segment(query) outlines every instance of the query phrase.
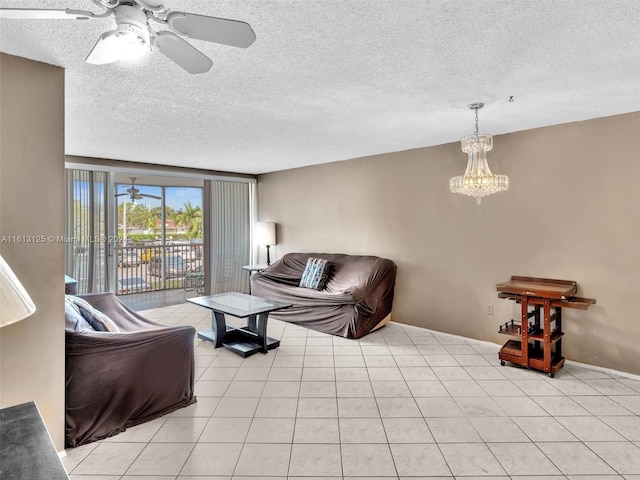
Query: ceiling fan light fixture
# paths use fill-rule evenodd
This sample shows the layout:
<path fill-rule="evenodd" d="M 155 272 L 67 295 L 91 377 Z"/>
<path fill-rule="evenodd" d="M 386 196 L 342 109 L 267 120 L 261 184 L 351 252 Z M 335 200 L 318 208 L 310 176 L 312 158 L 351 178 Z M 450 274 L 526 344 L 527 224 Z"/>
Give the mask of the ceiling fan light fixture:
<path fill-rule="evenodd" d="M 121 41 L 133 46 L 144 46 L 149 44 L 149 36 L 148 31 L 143 30 L 136 26 L 131 24 L 120 24 L 117 28 L 116 33 L 116 37 Z"/>
<path fill-rule="evenodd" d="M 211 59 L 188 42 L 184 38 L 200 40 L 247 49 L 256 39 L 255 33 L 248 23 L 241 21 L 177 11 L 172 11 L 163 5 L 164 0 L 92 0 L 103 11 L 98 13 L 72 9 L 0 8 L 0 19 L 101 19 L 113 15 L 115 19 L 115 27 L 101 35 L 86 58 L 86 62 L 92 65 L 104 65 L 114 63 L 122 60 L 137 64 L 150 50 L 155 49 L 190 74 L 199 74 L 209 71 L 213 63 Z M 149 27 L 150 20 L 168 29 L 155 30 Z"/>
<path fill-rule="evenodd" d="M 143 46 L 148 48 L 150 43 L 150 37 L 146 14 L 138 8 L 127 5 L 119 5 L 115 11 L 117 27 L 116 32 L 116 37 L 121 41 L 129 46 Z"/>

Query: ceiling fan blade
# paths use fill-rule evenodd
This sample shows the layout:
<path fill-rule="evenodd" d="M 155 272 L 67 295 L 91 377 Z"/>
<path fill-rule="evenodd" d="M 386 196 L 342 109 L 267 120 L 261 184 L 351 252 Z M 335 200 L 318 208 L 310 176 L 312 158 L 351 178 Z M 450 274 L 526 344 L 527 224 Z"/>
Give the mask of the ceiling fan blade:
<path fill-rule="evenodd" d="M 62 10 L 58 9 L 32 9 L 10 8 L 0 8 L 0 18 L 13 19 L 89 19 L 96 16 L 91 12 L 69 9 Z"/>
<path fill-rule="evenodd" d="M 129 195 L 129 193 L 119 193 L 121 194 L 116 194 L 113 196 L 117 197 L 125 195 Z"/>
<path fill-rule="evenodd" d="M 161 200 L 161 198 L 162 197 L 149 194 L 140 194 L 141 197 L 145 197 L 150 198 Z"/>
<path fill-rule="evenodd" d="M 85 61 L 88 63 L 96 65 L 101 65 L 115 62 L 119 59 L 121 51 L 121 42 L 116 36 L 116 31 L 110 31 L 103 34 L 99 39 L 88 56 Z"/>
<path fill-rule="evenodd" d="M 137 4 L 145 8 L 152 10 L 158 10 L 165 9 L 163 6 L 163 0 L 134 0 Z"/>
<path fill-rule="evenodd" d="M 245 22 L 233 20 L 200 15 L 181 12 L 171 12 L 167 17 L 166 22 L 177 32 L 192 38 L 233 46 L 247 48 L 255 41 L 256 37 L 255 33 L 249 24 Z"/>
<path fill-rule="evenodd" d="M 211 67 L 213 63 L 211 59 L 206 56 L 194 47 L 174 33 L 167 31 L 162 31 L 157 33 L 155 40 L 155 44 L 163 55 L 173 61 L 189 73 L 194 74 L 207 72 Z"/>

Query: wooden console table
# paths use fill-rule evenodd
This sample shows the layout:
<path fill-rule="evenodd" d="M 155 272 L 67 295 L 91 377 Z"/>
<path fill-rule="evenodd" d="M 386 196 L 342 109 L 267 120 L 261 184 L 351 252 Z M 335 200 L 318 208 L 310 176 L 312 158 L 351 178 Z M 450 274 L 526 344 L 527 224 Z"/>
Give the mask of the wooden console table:
<path fill-rule="evenodd" d="M 500 350 L 499 356 L 502 366 L 507 362 L 546 372 L 552 379 L 557 370 L 563 366 L 565 359 L 562 355 L 562 308 L 569 308 L 585 310 L 596 303 L 596 299 L 576 297 L 577 285 L 576 281 L 547 279 L 517 276 L 512 276 L 510 281 L 497 284 L 498 297 L 515 301 L 521 305 L 521 321 L 512 320 L 500 326 L 500 333 L 521 338 L 518 340 L 508 340 Z"/>

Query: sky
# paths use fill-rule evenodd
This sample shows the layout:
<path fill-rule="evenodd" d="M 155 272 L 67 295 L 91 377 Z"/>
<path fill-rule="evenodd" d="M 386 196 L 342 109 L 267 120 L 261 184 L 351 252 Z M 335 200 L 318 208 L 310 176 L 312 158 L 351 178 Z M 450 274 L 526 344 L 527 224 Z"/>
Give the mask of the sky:
<path fill-rule="evenodd" d="M 202 207 L 202 189 L 190 187 L 166 187 L 166 205 L 176 210 L 184 209 L 185 202 L 190 202 L 194 207 L 198 206 Z M 161 196 L 161 187 L 152 186 L 136 185 L 141 194 L 147 194 Z M 149 198 L 135 202 L 148 205 L 152 208 L 160 205 L 160 200 Z M 125 193 L 130 186 L 129 184 L 117 184 L 117 193 Z"/>

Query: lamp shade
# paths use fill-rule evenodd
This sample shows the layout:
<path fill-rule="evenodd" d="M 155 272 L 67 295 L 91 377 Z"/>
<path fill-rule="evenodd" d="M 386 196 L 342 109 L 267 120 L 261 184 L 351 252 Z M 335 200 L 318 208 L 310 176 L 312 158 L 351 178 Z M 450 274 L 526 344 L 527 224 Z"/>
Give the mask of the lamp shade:
<path fill-rule="evenodd" d="M 21 283 L 4 259 L 0 255 L 0 328 L 19 321 L 29 316 L 35 312 L 36 307 Z"/>
<path fill-rule="evenodd" d="M 257 222 L 256 233 L 256 245 L 276 245 L 276 224 L 268 222 Z"/>

